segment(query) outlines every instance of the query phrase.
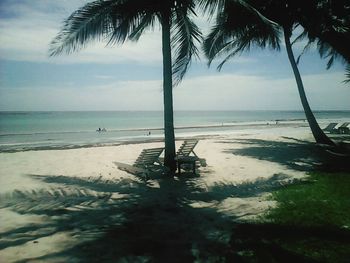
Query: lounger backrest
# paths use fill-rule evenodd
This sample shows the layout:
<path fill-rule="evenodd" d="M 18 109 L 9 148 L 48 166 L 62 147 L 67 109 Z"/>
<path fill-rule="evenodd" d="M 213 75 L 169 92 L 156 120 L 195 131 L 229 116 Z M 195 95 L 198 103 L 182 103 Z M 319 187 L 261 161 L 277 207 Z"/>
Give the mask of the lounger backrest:
<path fill-rule="evenodd" d="M 134 165 L 135 166 L 141 167 L 146 166 L 153 165 L 154 163 L 159 161 L 159 158 L 164 149 L 165 148 L 153 148 L 149 149 L 144 149 L 139 156 L 135 162 Z"/>
<path fill-rule="evenodd" d="M 335 125 L 336 127 L 338 123 L 330 123 L 327 127 L 322 130 L 327 131 L 332 131 L 335 127 Z"/>
<path fill-rule="evenodd" d="M 198 140 L 185 140 L 181 146 L 180 147 L 177 153 L 178 156 L 189 156 L 197 144 L 198 142 Z"/>
<path fill-rule="evenodd" d="M 350 123 L 350 122 L 346 122 L 344 123 L 339 127 L 347 127 Z"/>

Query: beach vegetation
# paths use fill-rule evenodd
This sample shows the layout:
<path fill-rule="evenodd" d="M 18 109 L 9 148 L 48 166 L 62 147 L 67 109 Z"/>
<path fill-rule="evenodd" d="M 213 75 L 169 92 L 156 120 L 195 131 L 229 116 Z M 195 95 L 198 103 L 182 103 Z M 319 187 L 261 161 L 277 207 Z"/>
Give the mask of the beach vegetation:
<path fill-rule="evenodd" d="M 148 29 L 153 29 L 160 24 L 162 35 L 163 75 L 164 130 L 165 136 L 165 156 L 164 160 L 165 164 L 171 171 L 175 171 L 176 167 L 175 159 L 175 140 L 173 114 L 173 101 L 172 88 L 182 80 L 190 64 L 192 57 L 198 55 L 198 50 L 195 43 L 201 40 L 201 34 L 199 29 L 192 20 L 192 17 L 196 15 L 194 1 L 186 0 L 145 0 L 141 1 L 133 0 L 106 0 L 102 1 L 95 1 L 88 3 L 74 12 L 66 19 L 62 28 L 58 34 L 52 41 L 50 45 L 50 55 L 53 56 L 63 53 L 71 53 L 79 50 L 84 47 L 93 40 L 106 40 L 108 45 L 123 44 L 126 40 L 137 41 L 144 32 Z"/>
<path fill-rule="evenodd" d="M 349 256 L 350 246 L 350 205 L 350 180 L 349 173 L 338 173 L 313 172 L 309 174 L 309 183 L 303 184 L 290 185 L 284 188 L 272 192 L 271 199 L 277 202 L 275 207 L 271 209 L 262 217 L 262 221 L 266 222 L 273 225 L 276 231 L 280 225 L 280 230 L 284 230 L 284 234 L 280 234 L 279 241 L 285 249 L 301 254 L 318 262 L 346 262 Z"/>
<path fill-rule="evenodd" d="M 323 144 L 334 145 L 333 141 L 327 137 L 318 124 L 308 102 L 302 80 L 292 48 L 293 41 L 291 40 L 293 31 L 298 24 L 295 14 L 286 1 L 222 1 L 222 5 L 218 5 L 219 10 L 217 14 L 215 24 L 204 42 L 204 51 L 209 60 L 209 64 L 217 57 L 221 55 L 226 55 L 223 61 L 218 65 L 219 71 L 225 63 L 233 57 L 245 51 L 249 51 L 253 45 L 260 48 L 270 48 L 274 50 L 279 50 L 282 36 L 285 44 L 288 56 L 295 78 L 302 105 L 308 122 L 316 142 Z"/>
<path fill-rule="evenodd" d="M 277 207 L 269 211 L 266 217 L 274 222 L 281 224 L 292 224 L 304 226 L 313 226 L 336 227 L 350 229 L 350 209 L 345 209 L 350 207 L 350 178 L 349 173 L 337 173 L 311 172 L 308 179 L 311 183 L 303 184 L 291 185 L 285 188 L 273 192 L 271 198 L 277 201 Z"/>

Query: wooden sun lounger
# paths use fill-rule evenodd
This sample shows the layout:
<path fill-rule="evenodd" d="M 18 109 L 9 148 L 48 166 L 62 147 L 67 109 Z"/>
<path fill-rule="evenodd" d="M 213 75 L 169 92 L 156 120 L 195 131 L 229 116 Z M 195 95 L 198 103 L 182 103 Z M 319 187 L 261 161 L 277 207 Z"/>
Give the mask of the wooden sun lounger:
<path fill-rule="evenodd" d="M 192 153 L 195 155 L 193 156 L 197 156 L 195 152 L 194 151 L 195 146 L 198 144 L 198 140 L 190 139 L 192 140 L 185 140 L 181 146 L 180 147 L 176 154 L 178 156 L 188 156 Z"/>
<path fill-rule="evenodd" d="M 328 126 L 323 129 L 323 131 L 327 132 L 331 132 L 337 129 L 334 128 L 339 124 L 337 123 L 330 123 Z"/>
<path fill-rule="evenodd" d="M 339 124 L 337 123 L 330 123 L 327 127 L 323 129 L 323 131 L 328 132 L 332 134 L 348 134 L 350 133 L 350 129 L 348 127 L 350 123 L 350 122 L 345 122 L 337 128 L 334 128 Z"/>
<path fill-rule="evenodd" d="M 196 161 L 200 161 L 201 166 L 206 166 L 206 160 L 202 158 L 199 158 L 194 151 L 195 146 L 198 144 L 198 140 L 192 139 L 188 140 L 185 140 L 177 152 L 175 158 L 177 162 L 178 169 L 179 175 L 181 172 L 181 165 L 184 164 L 188 164 L 192 165 L 193 174 L 194 172 L 195 174 Z M 190 155 L 193 154 L 193 156 Z"/>
<path fill-rule="evenodd" d="M 160 156 L 164 149 L 165 148 L 152 148 L 150 149 L 144 149 L 140 154 L 136 160 L 133 165 L 118 162 L 114 162 L 118 167 L 118 169 L 125 171 L 132 174 L 139 175 L 143 176 L 147 178 L 150 173 L 158 171 L 164 172 L 168 169 L 162 165 L 159 159 Z"/>
<path fill-rule="evenodd" d="M 342 124 L 338 129 L 338 133 L 343 134 L 350 134 L 350 129 L 348 127 L 350 123 L 350 122 L 346 122 Z"/>

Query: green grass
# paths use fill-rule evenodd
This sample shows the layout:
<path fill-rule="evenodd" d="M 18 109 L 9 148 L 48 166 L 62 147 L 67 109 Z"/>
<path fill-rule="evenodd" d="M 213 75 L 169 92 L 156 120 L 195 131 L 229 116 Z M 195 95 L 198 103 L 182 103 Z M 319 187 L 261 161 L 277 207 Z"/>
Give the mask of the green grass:
<path fill-rule="evenodd" d="M 310 183 L 299 185 L 293 185 L 281 190 L 272 193 L 272 199 L 277 201 L 277 207 L 269 211 L 265 218 L 277 223 L 305 226 L 329 226 L 343 228 L 350 228 L 350 174 L 340 173 L 315 173 L 310 174 Z"/>
<path fill-rule="evenodd" d="M 342 234 L 346 233 L 350 233 L 350 173 L 319 173 L 315 172 L 310 174 L 310 178 L 311 183 L 295 185 L 290 186 L 272 193 L 272 200 L 277 201 L 277 206 L 271 209 L 262 219 L 277 225 L 291 226 L 297 229 L 316 229 L 319 234 L 306 234 L 290 238 L 282 234 L 278 241 L 282 247 L 292 252 L 313 260 L 324 262 L 349 262 L 350 254 L 350 235 L 345 238 L 341 238 Z"/>

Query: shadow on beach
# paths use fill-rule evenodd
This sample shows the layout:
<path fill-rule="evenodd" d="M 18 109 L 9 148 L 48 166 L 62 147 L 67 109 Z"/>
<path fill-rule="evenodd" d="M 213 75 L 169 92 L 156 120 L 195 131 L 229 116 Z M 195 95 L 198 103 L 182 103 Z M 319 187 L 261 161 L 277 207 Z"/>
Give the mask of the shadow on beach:
<path fill-rule="evenodd" d="M 245 184 L 241 186 L 216 185 L 210 190 L 199 177 L 189 178 L 185 173 L 181 179 L 163 179 L 156 182 L 145 182 L 138 179 L 132 180 L 103 180 L 99 178 L 84 179 L 61 176 L 48 176 L 30 175 L 49 184 L 62 187 L 29 192 L 23 192 L 17 191 L 8 196 L 1 199 L 2 208 L 6 207 L 21 214 L 29 213 L 52 217 L 46 224 L 25 226 L 5 233 L 1 233 L 2 240 L 0 244 L 1 249 L 16 246 L 23 245 L 60 232 L 70 232 L 73 238 L 79 238 L 79 243 L 70 248 L 53 254 L 47 254 L 37 258 L 25 258 L 22 262 L 30 260 L 56 260 L 90 262 L 105 262 L 119 260 L 123 262 L 192 262 L 198 259 L 202 259 L 225 256 L 232 226 L 232 218 L 228 218 L 222 215 L 215 205 L 228 197 L 255 196 L 263 191 L 270 190 L 269 183 L 263 180 Z M 207 206 L 194 208 L 193 203 L 204 202 Z M 269 179 L 276 182 L 275 189 L 280 178 Z M 250 192 L 245 191 L 249 188 Z"/>
<path fill-rule="evenodd" d="M 232 141 L 226 141 L 227 144 L 234 143 L 238 143 L 244 145 L 244 147 L 239 149 L 226 149 L 225 153 L 231 153 L 235 155 L 250 157 L 261 160 L 269 161 L 283 165 L 290 169 L 300 171 L 311 171 L 344 172 L 350 172 L 350 156 L 337 156 L 327 151 L 317 144 L 293 138 L 283 137 L 286 141 L 274 141 L 258 139 L 236 139 Z"/>
<path fill-rule="evenodd" d="M 257 215 L 256 211 L 247 210 L 245 205 L 234 207 L 229 213 L 220 205 L 231 198 L 242 199 L 257 198 L 253 201 L 259 205 L 261 195 L 284 187 L 289 184 L 311 183 L 307 181 L 293 179 L 279 173 L 269 178 L 263 178 L 241 184 L 219 183 L 209 187 L 205 182 L 205 178 L 211 175 L 211 171 L 203 169 L 199 177 L 187 173 L 173 179 L 161 178 L 145 181 L 138 178 L 130 179 L 108 180 L 101 178 L 79 178 L 50 175 L 27 175 L 47 184 L 47 188 L 29 192 L 17 191 L 0 198 L 0 209 L 7 209 L 20 214 L 30 214 L 42 216 L 46 219 L 39 223 L 32 223 L 1 233 L 0 250 L 5 251 L 13 248 L 42 246 L 47 247 L 61 245 L 57 243 L 41 244 L 48 241 L 44 238 L 66 233 L 69 237 L 70 241 L 60 249 L 53 250 L 47 249 L 40 253 L 16 259 L 15 262 L 41 261 L 50 262 L 322 262 L 291 250 L 282 244 L 289 241 L 302 240 L 308 242 L 318 238 L 341 245 L 350 243 L 350 231 L 333 227 L 306 227 L 283 225 L 268 223 L 247 223 L 243 217 Z M 287 142 L 262 140 L 242 140 L 226 141 L 227 145 L 238 142 L 245 146 L 240 149 L 226 149 L 230 153 L 275 162 L 296 170 L 326 169 L 331 170 L 340 167 L 337 163 L 311 143 L 289 139 Z M 350 168 L 344 164 L 343 170 Z"/>
<path fill-rule="evenodd" d="M 277 175 L 272 177 L 238 185 L 218 184 L 208 188 L 200 177 L 161 180 L 145 182 L 138 179 L 132 180 L 103 180 L 99 178 L 84 179 L 61 176 L 48 176 L 30 175 L 34 178 L 59 187 L 29 192 L 16 191 L 9 196 L 1 198 L 1 208 L 6 207 L 21 214 L 28 213 L 50 217 L 45 223 L 25 226 L 1 234 L 0 248 L 5 249 L 30 243 L 34 246 L 44 242 L 42 238 L 60 233 L 68 233 L 76 243 L 58 252 L 44 254 L 34 258 L 24 258 L 16 262 L 26 262 L 33 260 L 75 262 L 233 262 L 267 262 L 266 258 L 275 259 L 288 258 L 292 257 L 300 262 L 317 262 L 291 252 L 278 245 L 277 239 L 283 236 L 285 238 L 288 231 L 295 236 L 306 234 L 305 229 L 294 228 L 291 232 L 288 227 L 268 224 L 247 224 L 241 222 L 239 216 L 224 214 L 217 204 L 230 197 L 246 198 L 258 196 L 262 193 L 283 187 L 286 178 Z M 323 229 L 312 229 L 308 232 L 318 235 L 324 233 Z M 335 236 L 336 231 L 329 236 Z M 195 206 L 203 203 L 207 205 Z M 349 239 L 348 233 L 345 238 Z"/>

